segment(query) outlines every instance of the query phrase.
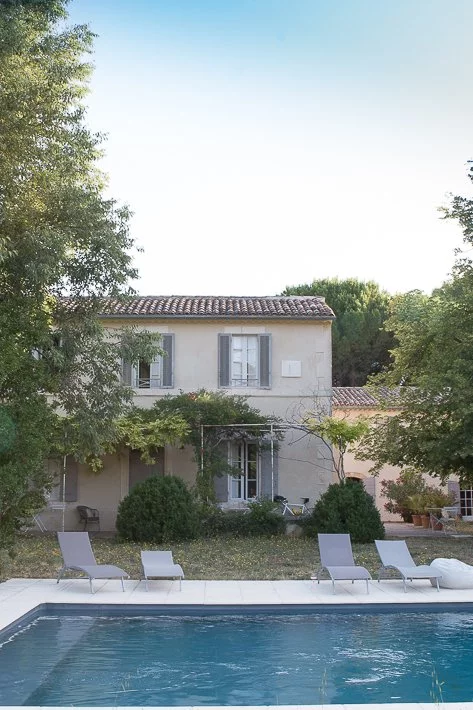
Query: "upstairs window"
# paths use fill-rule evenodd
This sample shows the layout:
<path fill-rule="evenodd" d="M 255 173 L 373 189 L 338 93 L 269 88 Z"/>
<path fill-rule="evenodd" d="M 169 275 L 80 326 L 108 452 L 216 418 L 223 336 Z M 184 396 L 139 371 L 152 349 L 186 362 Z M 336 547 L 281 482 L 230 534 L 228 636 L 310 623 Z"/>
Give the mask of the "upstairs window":
<path fill-rule="evenodd" d="M 271 388 L 271 338 L 270 334 L 252 335 L 235 335 L 219 334 L 219 369 L 218 373 L 219 387 L 240 388 Z"/>
<path fill-rule="evenodd" d="M 166 334 L 162 336 L 162 341 L 160 346 L 163 351 L 163 355 L 157 355 L 152 362 L 141 360 L 136 363 L 129 363 L 124 361 L 122 367 L 122 381 L 132 387 L 139 389 L 172 388 L 174 385 L 174 364 L 173 360 L 174 346 L 174 336 Z"/>

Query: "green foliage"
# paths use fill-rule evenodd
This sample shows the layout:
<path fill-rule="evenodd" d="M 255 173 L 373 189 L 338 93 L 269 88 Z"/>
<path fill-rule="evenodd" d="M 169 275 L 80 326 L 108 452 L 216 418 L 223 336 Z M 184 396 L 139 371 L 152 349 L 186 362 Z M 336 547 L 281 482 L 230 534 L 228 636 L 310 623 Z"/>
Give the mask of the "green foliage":
<path fill-rule="evenodd" d="M 390 350 L 395 346 L 392 334 L 382 328 L 388 314 L 391 297 L 374 282 L 365 282 L 354 279 L 341 280 L 333 278 L 316 280 L 309 284 L 288 287 L 283 291 L 283 295 L 315 295 L 324 296 L 328 305 L 335 311 L 336 319 L 332 326 L 332 366 L 334 386 L 364 386 L 369 376 L 385 369 L 390 361 Z"/>
<path fill-rule="evenodd" d="M 310 416 L 303 419 L 302 426 L 309 432 L 319 437 L 326 445 L 335 470 L 340 482 L 345 482 L 344 457 L 350 444 L 354 444 L 369 432 L 369 424 L 365 419 L 361 418 L 352 421 L 326 416 L 319 420 Z"/>
<path fill-rule="evenodd" d="M 168 414 L 152 419 L 147 416 L 143 417 L 144 410 L 135 407 L 131 413 L 117 422 L 118 432 L 118 445 L 140 451 L 141 459 L 146 463 L 150 464 L 154 462 L 157 448 L 167 445 L 179 445 L 187 438 L 189 431 L 188 423 L 178 414 Z"/>
<path fill-rule="evenodd" d="M 377 378 L 376 383 L 391 386 L 402 385 L 399 392 L 400 411 L 393 416 L 381 418 L 360 449 L 360 457 L 374 461 L 378 470 L 385 464 L 413 467 L 439 477 L 443 483 L 452 475 L 458 474 L 465 483 L 473 482 L 473 311 L 473 265 L 463 260 L 454 271 L 453 279 L 428 297 L 416 291 L 394 299 L 392 313 L 386 325 L 394 333 L 400 345 L 393 351 L 394 361 L 392 368 L 385 376 Z"/>
<path fill-rule="evenodd" d="M 393 352 L 394 360 L 390 371 L 376 382 L 390 386 L 401 384 L 400 395 L 401 411 L 396 416 L 380 421 L 377 431 L 363 444 L 362 457 L 375 461 L 378 469 L 384 464 L 411 466 L 439 477 L 443 483 L 453 474 L 457 474 L 464 485 L 471 485 L 473 480 L 473 261 L 469 254 L 473 240 L 473 199 L 454 196 L 449 207 L 442 210 L 445 218 L 457 220 L 462 229 L 468 255 L 459 256 L 453 269 L 451 279 L 429 297 L 416 291 L 394 299 L 390 316 L 385 328 L 393 332 L 399 344 Z M 469 178 L 473 181 L 473 174 L 470 170 Z"/>
<path fill-rule="evenodd" d="M 187 423 L 187 432 L 182 441 L 191 445 L 194 450 L 194 458 L 197 467 L 196 486 L 197 492 L 202 501 L 214 501 L 214 477 L 230 473 L 226 452 L 222 448 L 222 442 L 230 438 L 239 439 L 246 438 L 250 430 L 252 438 L 262 440 L 267 433 L 270 423 L 276 421 L 275 417 L 267 417 L 248 404 L 246 396 L 230 395 L 225 392 L 211 392 L 203 389 L 188 393 L 181 391 L 179 395 L 164 397 L 156 402 L 151 410 L 141 410 L 140 415 L 144 420 L 173 416 L 177 416 Z M 201 464 L 202 445 L 204 455 L 203 470 Z M 248 429 L 245 424 L 255 425 Z M 231 428 L 227 425 L 236 425 Z"/>
<path fill-rule="evenodd" d="M 48 433 L 53 425 L 53 416 L 50 409 L 41 396 L 32 397 L 27 402 L 6 404 L 2 407 L 3 429 L 8 435 L 0 451 L 0 549 L 9 549 L 13 545 L 16 533 L 31 521 L 32 515 L 45 504 L 45 493 L 52 483 L 45 469 L 43 454 L 49 444 Z M 7 417 L 11 418 L 11 426 L 6 425 Z M 12 435 L 14 423 L 14 435 Z"/>
<path fill-rule="evenodd" d="M 405 522 L 411 522 L 412 513 L 418 512 L 413 509 L 411 498 L 415 495 L 423 495 L 428 491 L 428 486 L 422 474 L 412 469 L 405 469 L 396 480 L 385 480 L 381 481 L 381 494 L 386 497 L 387 501 L 384 505 L 387 512 L 394 514 L 399 514 Z"/>
<path fill-rule="evenodd" d="M 153 476 L 137 484 L 119 505 L 116 525 L 120 538 L 132 541 L 162 543 L 196 538 L 198 530 L 198 511 L 196 502 L 183 480 L 175 476 Z"/>
<path fill-rule="evenodd" d="M 347 479 L 344 483 L 332 484 L 316 503 L 311 515 L 304 526 L 306 533 L 314 537 L 318 533 L 349 533 L 353 542 L 371 542 L 375 539 L 383 539 L 385 535 L 384 527 L 372 496 L 367 493 L 363 485 L 358 482 Z"/>
<path fill-rule="evenodd" d="M 247 515 L 249 531 L 251 535 L 276 535 L 285 533 L 286 522 L 281 514 L 279 505 L 271 500 L 262 500 L 249 503 L 249 512 Z"/>
<path fill-rule="evenodd" d="M 89 132 L 84 122 L 85 108 L 83 103 L 91 67 L 86 61 L 91 52 L 93 35 L 86 26 L 66 27 L 65 0 L 13 0 L 2 4 L 0 20 L 0 294 L 0 400 L 8 411 L 16 436 L 11 446 L 0 448 L 0 538 L 10 540 L 28 515 L 43 504 L 43 488 L 51 484 L 42 467 L 50 451 L 71 453 L 81 460 L 100 456 L 117 436 L 116 419 L 121 415 L 132 392 L 119 381 L 121 355 L 149 356 L 157 350 L 156 336 L 148 334 L 105 332 L 99 317 L 105 298 L 122 299 L 129 293 L 128 282 L 137 275 L 130 260 L 133 243 L 128 230 L 129 211 L 104 196 L 105 177 L 97 169 L 101 138 Z M 59 423 L 54 414 L 58 410 L 65 416 Z"/>
<path fill-rule="evenodd" d="M 263 536 L 271 536 L 284 534 L 286 523 L 279 510 L 279 506 L 270 500 L 263 500 L 249 503 L 247 511 L 236 510 L 224 511 L 213 505 L 204 504 L 201 508 L 201 534 L 208 537 L 226 535 L 240 537 Z"/>

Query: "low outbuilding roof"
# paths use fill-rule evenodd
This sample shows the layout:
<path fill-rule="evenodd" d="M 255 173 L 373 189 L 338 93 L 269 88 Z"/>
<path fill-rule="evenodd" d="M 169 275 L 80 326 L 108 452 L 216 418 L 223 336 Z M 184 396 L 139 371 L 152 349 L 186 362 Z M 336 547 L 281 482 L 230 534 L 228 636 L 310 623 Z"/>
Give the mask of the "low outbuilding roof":
<path fill-rule="evenodd" d="M 399 406 L 398 392 L 383 387 L 376 391 L 368 389 L 364 387 L 332 387 L 332 406 L 335 408 L 375 408 L 381 405 L 394 408 Z"/>
<path fill-rule="evenodd" d="M 217 318 L 274 319 L 290 319 L 331 320 L 335 318 L 333 311 L 325 302 L 323 297 L 311 296 L 245 297 L 241 296 L 138 296 L 123 302 L 111 299 L 105 302 L 102 313 L 103 317 L 148 317 L 171 318 L 203 318 L 213 319 Z"/>

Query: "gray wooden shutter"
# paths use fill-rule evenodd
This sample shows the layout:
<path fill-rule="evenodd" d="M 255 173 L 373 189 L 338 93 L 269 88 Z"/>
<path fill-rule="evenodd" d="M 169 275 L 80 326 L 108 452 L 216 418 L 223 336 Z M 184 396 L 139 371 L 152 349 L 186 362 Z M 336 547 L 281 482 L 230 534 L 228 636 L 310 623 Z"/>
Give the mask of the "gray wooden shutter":
<path fill-rule="evenodd" d="M 61 473 L 60 484 L 59 499 L 60 501 L 71 502 L 77 501 L 78 483 L 78 462 L 71 456 L 67 456 L 66 460 L 65 477 L 65 490 L 63 493 L 63 478 Z"/>
<path fill-rule="evenodd" d="M 362 480 L 365 489 L 368 494 L 372 496 L 375 501 L 376 489 L 376 479 L 374 476 L 370 476 Z"/>
<path fill-rule="evenodd" d="M 259 383 L 260 388 L 271 388 L 271 334 L 261 334 L 259 337 Z"/>
<path fill-rule="evenodd" d="M 260 451 L 260 493 L 261 497 L 269 499 L 278 493 L 278 452 L 277 447 L 273 447 L 273 462 L 271 466 L 271 452 L 270 448 L 265 448 Z"/>
<path fill-rule="evenodd" d="M 164 447 L 158 447 L 156 454 L 156 461 L 152 464 L 148 464 L 142 461 L 140 451 L 136 450 L 129 450 L 129 492 L 138 483 L 143 481 L 152 476 L 159 475 L 164 475 Z"/>
<path fill-rule="evenodd" d="M 162 366 L 162 387 L 172 388 L 174 385 L 174 334 L 164 334 L 162 337 L 162 347 L 163 351 Z"/>
<path fill-rule="evenodd" d="M 122 383 L 128 386 L 131 386 L 132 382 L 132 363 L 124 360 L 122 362 Z"/>
<path fill-rule="evenodd" d="M 220 476 L 216 475 L 214 478 L 214 486 L 215 494 L 217 502 L 228 502 L 228 474 L 224 474 Z"/>
<path fill-rule="evenodd" d="M 450 480 L 446 482 L 447 484 L 448 493 L 452 494 L 455 499 L 455 504 L 458 509 L 459 514 L 460 512 L 460 484 L 458 481 Z"/>
<path fill-rule="evenodd" d="M 218 334 L 218 387 L 230 387 L 230 360 L 231 336 L 226 334 Z"/>
<path fill-rule="evenodd" d="M 228 501 L 229 478 L 226 472 L 221 475 L 214 475 L 214 488 L 216 501 L 221 503 Z M 227 461 L 228 457 L 228 445 L 226 441 L 219 443 L 218 449 L 224 461 Z M 204 452 L 204 465 L 205 463 L 205 450 Z"/>

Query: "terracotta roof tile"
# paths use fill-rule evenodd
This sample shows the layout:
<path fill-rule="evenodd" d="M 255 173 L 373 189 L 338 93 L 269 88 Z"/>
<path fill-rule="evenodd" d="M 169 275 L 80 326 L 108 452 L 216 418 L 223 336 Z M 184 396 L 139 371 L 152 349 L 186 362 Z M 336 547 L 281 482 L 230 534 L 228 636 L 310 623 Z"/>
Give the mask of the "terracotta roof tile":
<path fill-rule="evenodd" d="M 359 407 L 378 407 L 381 403 L 393 407 L 399 406 L 396 391 L 391 391 L 386 388 L 381 388 L 378 395 L 364 387 L 332 387 L 332 404 L 334 408 Z"/>
<path fill-rule="evenodd" d="M 328 320 L 335 317 L 333 312 L 322 297 L 310 296 L 266 297 L 189 296 L 143 296 L 132 298 L 123 302 L 111 299 L 105 302 L 102 314 L 107 317 L 130 317 L 137 316 L 173 318 L 265 318 L 310 319 Z"/>

